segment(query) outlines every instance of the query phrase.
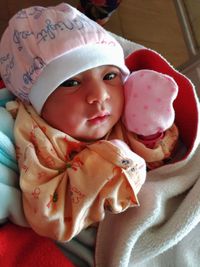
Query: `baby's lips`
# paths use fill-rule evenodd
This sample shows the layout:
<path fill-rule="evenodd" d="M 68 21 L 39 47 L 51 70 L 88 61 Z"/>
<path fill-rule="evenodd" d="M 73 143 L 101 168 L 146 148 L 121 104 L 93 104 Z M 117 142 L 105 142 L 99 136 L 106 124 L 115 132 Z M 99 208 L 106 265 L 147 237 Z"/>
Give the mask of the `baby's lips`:
<path fill-rule="evenodd" d="M 141 135 L 148 136 L 156 133 L 164 131 L 169 128 L 170 128 L 174 121 L 175 115 L 173 106 L 173 102 L 178 94 L 178 87 L 174 79 L 167 75 L 151 70 L 141 70 L 132 73 L 127 80 L 125 84 L 125 104 L 124 117 L 123 119 L 127 128 L 131 131 Z"/>

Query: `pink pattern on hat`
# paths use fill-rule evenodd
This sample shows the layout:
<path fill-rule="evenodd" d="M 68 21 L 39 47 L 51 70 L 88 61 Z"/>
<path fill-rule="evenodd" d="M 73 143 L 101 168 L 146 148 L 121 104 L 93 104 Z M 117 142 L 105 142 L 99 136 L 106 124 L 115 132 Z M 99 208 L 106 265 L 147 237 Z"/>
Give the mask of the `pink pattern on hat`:
<path fill-rule="evenodd" d="M 48 97 L 63 81 L 88 69 L 104 65 L 113 65 L 120 68 L 125 77 L 129 72 L 125 64 L 123 50 L 119 43 L 99 25 L 71 6 L 64 3 L 54 7 L 44 7 L 34 6 L 20 11 L 10 19 L 8 26 L 3 35 L 0 44 L 0 72 L 7 88 L 23 101 L 30 101 L 39 114 L 42 107 Z"/>
<path fill-rule="evenodd" d="M 175 113 L 173 107 L 173 103 L 178 93 L 178 86 L 172 77 L 155 71 L 149 70 L 141 70 L 132 73 L 129 77 L 125 83 L 125 106 L 123 119 L 127 129 L 139 135 L 148 136 L 163 132 L 167 129 L 171 127 L 174 121 L 175 117 Z"/>

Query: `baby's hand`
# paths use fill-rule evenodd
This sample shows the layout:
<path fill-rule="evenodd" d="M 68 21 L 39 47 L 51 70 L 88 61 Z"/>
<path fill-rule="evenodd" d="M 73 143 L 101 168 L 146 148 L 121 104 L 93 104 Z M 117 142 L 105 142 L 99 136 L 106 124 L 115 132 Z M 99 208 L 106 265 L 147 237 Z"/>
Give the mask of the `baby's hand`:
<path fill-rule="evenodd" d="M 172 77 L 152 70 L 139 70 L 131 74 L 125 83 L 125 108 L 124 112 L 123 119 L 125 125 L 128 130 L 142 136 L 150 136 L 159 133 L 163 132 L 172 126 L 175 117 L 175 113 L 173 107 L 173 103 L 178 93 L 178 86 Z"/>

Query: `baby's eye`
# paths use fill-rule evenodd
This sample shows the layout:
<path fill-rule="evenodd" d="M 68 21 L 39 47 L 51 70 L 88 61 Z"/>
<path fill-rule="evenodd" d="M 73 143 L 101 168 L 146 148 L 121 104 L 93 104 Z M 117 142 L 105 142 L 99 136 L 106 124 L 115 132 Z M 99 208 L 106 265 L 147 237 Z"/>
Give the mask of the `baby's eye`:
<path fill-rule="evenodd" d="M 117 78 L 117 73 L 113 72 L 109 72 L 111 73 L 107 73 L 104 77 L 103 80 L 111 80 L 115 78 L 116 76 Z"/>
<path fill-rule="evenodd" d="M 79 85 L 80 84 L 77 80 L 71 79 L 69 79 L 65 81 L 61 84 L 60 85 L 60 86 L 65 87 L 74 87 Z"/>

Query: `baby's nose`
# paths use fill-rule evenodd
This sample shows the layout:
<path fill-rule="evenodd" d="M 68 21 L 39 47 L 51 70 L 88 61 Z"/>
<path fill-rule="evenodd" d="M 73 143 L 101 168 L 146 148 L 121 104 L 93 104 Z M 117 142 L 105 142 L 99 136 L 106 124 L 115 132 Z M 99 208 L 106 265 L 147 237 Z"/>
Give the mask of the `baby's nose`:
<path fill-rule="evenodd" d="M 91 104 L 95 102 L 102 103 L 108 99 L 110 98 L 106 85 L 103 83 L 99 82 L 98 84 L 93 85 L 93 86 L 90 91 L 88 95 L 87 96 L 87 101 L 90 105 Z"/>

